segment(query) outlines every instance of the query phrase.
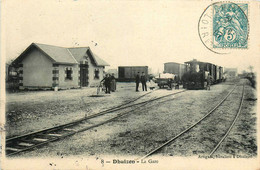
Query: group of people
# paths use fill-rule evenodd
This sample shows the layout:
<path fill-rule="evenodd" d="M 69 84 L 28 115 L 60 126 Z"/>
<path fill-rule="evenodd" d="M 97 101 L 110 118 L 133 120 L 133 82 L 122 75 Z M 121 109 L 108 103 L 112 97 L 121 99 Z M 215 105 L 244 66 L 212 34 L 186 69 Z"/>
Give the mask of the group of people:
<path fill-rule="evenodd" d="M 116 80 L 114 74 L 110 75 L 111 74 L 106 74 L 106 75 L 102 81 L 101 82 L 101 83 L 104 82 L 105 89 L 105 93 L 106 93 L 110 94 L 111 90 L 113 92 L 115 92 L 116 88 Z"/>
<path fill-rule="evenodd" d="M 105 93 L 111 94 L 109 93 L 111 92 L 115 92 L 116 88 L 116 80 L 114 74 L 110 75 L 111 74 L 106 74 L 106 75 L 100 83 L 102 83 L 102 81 L 105 87 Z M 147 86 L 146 84 L 147 80 L 146 76 L 144 72 L 143 71 L 141 76 L 139 71 L 136 76 L 136 91 L 138 92 L 139 85 L 140 81 L 142 83 L 142 87 L 143 91 L 147 91 Z"/>
<path fill-rule="evenodd" d="M 140 77 L 140 72 L 138 72 L 136 76 L 136 92 L 140 91 L 138 90 L 140 81 L 142 83 L 142 87 L 143 91 L 147 91 L 147 85 L 146 84 L 147 80 L 146 76 L 144 72 L 143 71 L 141 76 Z"/>

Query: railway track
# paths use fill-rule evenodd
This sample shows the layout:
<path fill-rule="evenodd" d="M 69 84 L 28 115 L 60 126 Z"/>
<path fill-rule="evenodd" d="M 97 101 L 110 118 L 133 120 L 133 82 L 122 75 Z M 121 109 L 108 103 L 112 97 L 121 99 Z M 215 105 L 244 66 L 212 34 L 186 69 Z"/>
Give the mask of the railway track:
<path fill-rule="evenodd" d="M 235 118 L 232 123 L 228 130 L 227 130 L 225 134 L 214 148 L 209 155 L 210 156 L 212 156 L 222 143 L 228 135 L 233 127 L 237 119 L 240 114 L 241 111 L 244 98 L 244 93 L 245 85 L 243 85 L 242 97 L 241 98 L 238 111 L 235 117 Z"/>
<path fill-rule="evenodd" d="M 215 111 L 220 106 L 222 105 L 235 89 L 238 86 L 235 86 L 218 104 L 213 108 L 204 116 L 192 125 L 178 134 L 161 145 L 151 151 L 144 156 L 140 158 L 138 158 L 138 160 L 147 158 L 148 157 L 154 154 L 166 146 L 182 136 L 183 135 L 187 133 L 192 129 L 199 124 Z M 218 143 L 210 153 L 209 156 L 212 156 L 219 147 L 221 144 L 225 139 L 228 135 L 235 123 L 241 111 L 242 106 L 244 97 L 244 93 L 245 85 L 243 85 L 243 89 L 242 94 L 240 101 L 239 108 L 234 119 L 228 129 L 225 133 L 224 135 Z"/>
<path fill-rule="evenodd" d="M 51 142 L 57 141 L 80 132 L 88 130 L 102 125 L 112 121 L 129 113 L 153 101 L 155 101 L 174 95 L 185 92 L 187 90 L 183 90 L 178 92 L 151 99 L 146 101 L 141 102 L 129 105 L 129 104 L 134 102 L 148 94 L 147 93 L 131 101 L 115 107 L 106 110 L 93 115 L 88 116 L 78 120 L 70 122 L 65 124 L 42 130 L 27 134 L 6 139 L 6 148 L 5 146 L 6 155 L 8 156 L 31 150 L 34 148 L 47 144 Z M 117 113 L 117 111 L 121 111 L 128 108 L 130 109 L 121 113 Z"/>
<path fill-rule="evenodd" d="M 114 111 L 112 110 L 117 109 L 127 105 L 136 101 L 141 98 L 142 98 L 155 91 L 159 89 L 154 89 L 156 90 L 151 91 L 140 96 L 134 99 L 129 101 L 122 104 L 108 109 L 102 112 Z"/>

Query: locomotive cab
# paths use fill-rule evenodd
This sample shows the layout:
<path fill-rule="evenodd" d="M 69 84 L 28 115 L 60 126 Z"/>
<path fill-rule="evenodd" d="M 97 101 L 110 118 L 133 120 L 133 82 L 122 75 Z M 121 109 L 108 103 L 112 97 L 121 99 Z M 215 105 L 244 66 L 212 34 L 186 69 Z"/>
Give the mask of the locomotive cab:
<path fill-rule="evenodd" d="M 185 62 L 188 66 L 188 70 L 183 77 L 183 80 L 186 88 L 189 89 L 203 89 L 206 87 L 206 83 L 208 75 L 210 75 L 210 63 L 201 62 L 194 59 L 194 60 L 186 62 Z"/>

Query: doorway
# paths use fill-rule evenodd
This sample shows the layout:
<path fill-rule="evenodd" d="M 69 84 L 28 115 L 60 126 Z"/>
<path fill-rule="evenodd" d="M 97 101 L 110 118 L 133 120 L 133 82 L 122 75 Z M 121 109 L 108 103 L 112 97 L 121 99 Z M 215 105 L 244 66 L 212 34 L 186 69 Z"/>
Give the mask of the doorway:
<path fill-rule="evenodd" d="M 88 68 L 89 68 L 88 64 L 80 64 L 80 86 L 83 87 L 87 87 L 89 84 L 89 78 L 88 74 L 89 74 Z"/>

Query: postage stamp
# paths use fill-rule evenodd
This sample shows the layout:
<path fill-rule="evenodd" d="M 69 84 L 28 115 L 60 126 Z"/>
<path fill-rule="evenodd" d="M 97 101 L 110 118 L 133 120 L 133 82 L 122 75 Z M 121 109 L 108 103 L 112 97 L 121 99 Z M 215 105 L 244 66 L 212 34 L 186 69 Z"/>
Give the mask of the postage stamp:
<path fill-rule="evenodd" d="M 247 18 L 248 14 L 248 4 L 244 4 L 224 3 L 217 3 L 213 5 L 213 48 L 247 48 L 248 42 L 247 44 L 248 30 L 248 22 Z"/>
<path fill-rule="evenodd" d="M 199 20 L 198 27 L 198 31 L 200 39 L 204 46 L 209 50 L 215 53 L 220 54 L 229 54 L 232 50 L 243 49 L 248 49 L 249 31 L 249 12 L 248 7 L 249 9 L 248 3 L 219 2 L 215 2 L 208 6 L 204 11 L 201 16 Z"/>

